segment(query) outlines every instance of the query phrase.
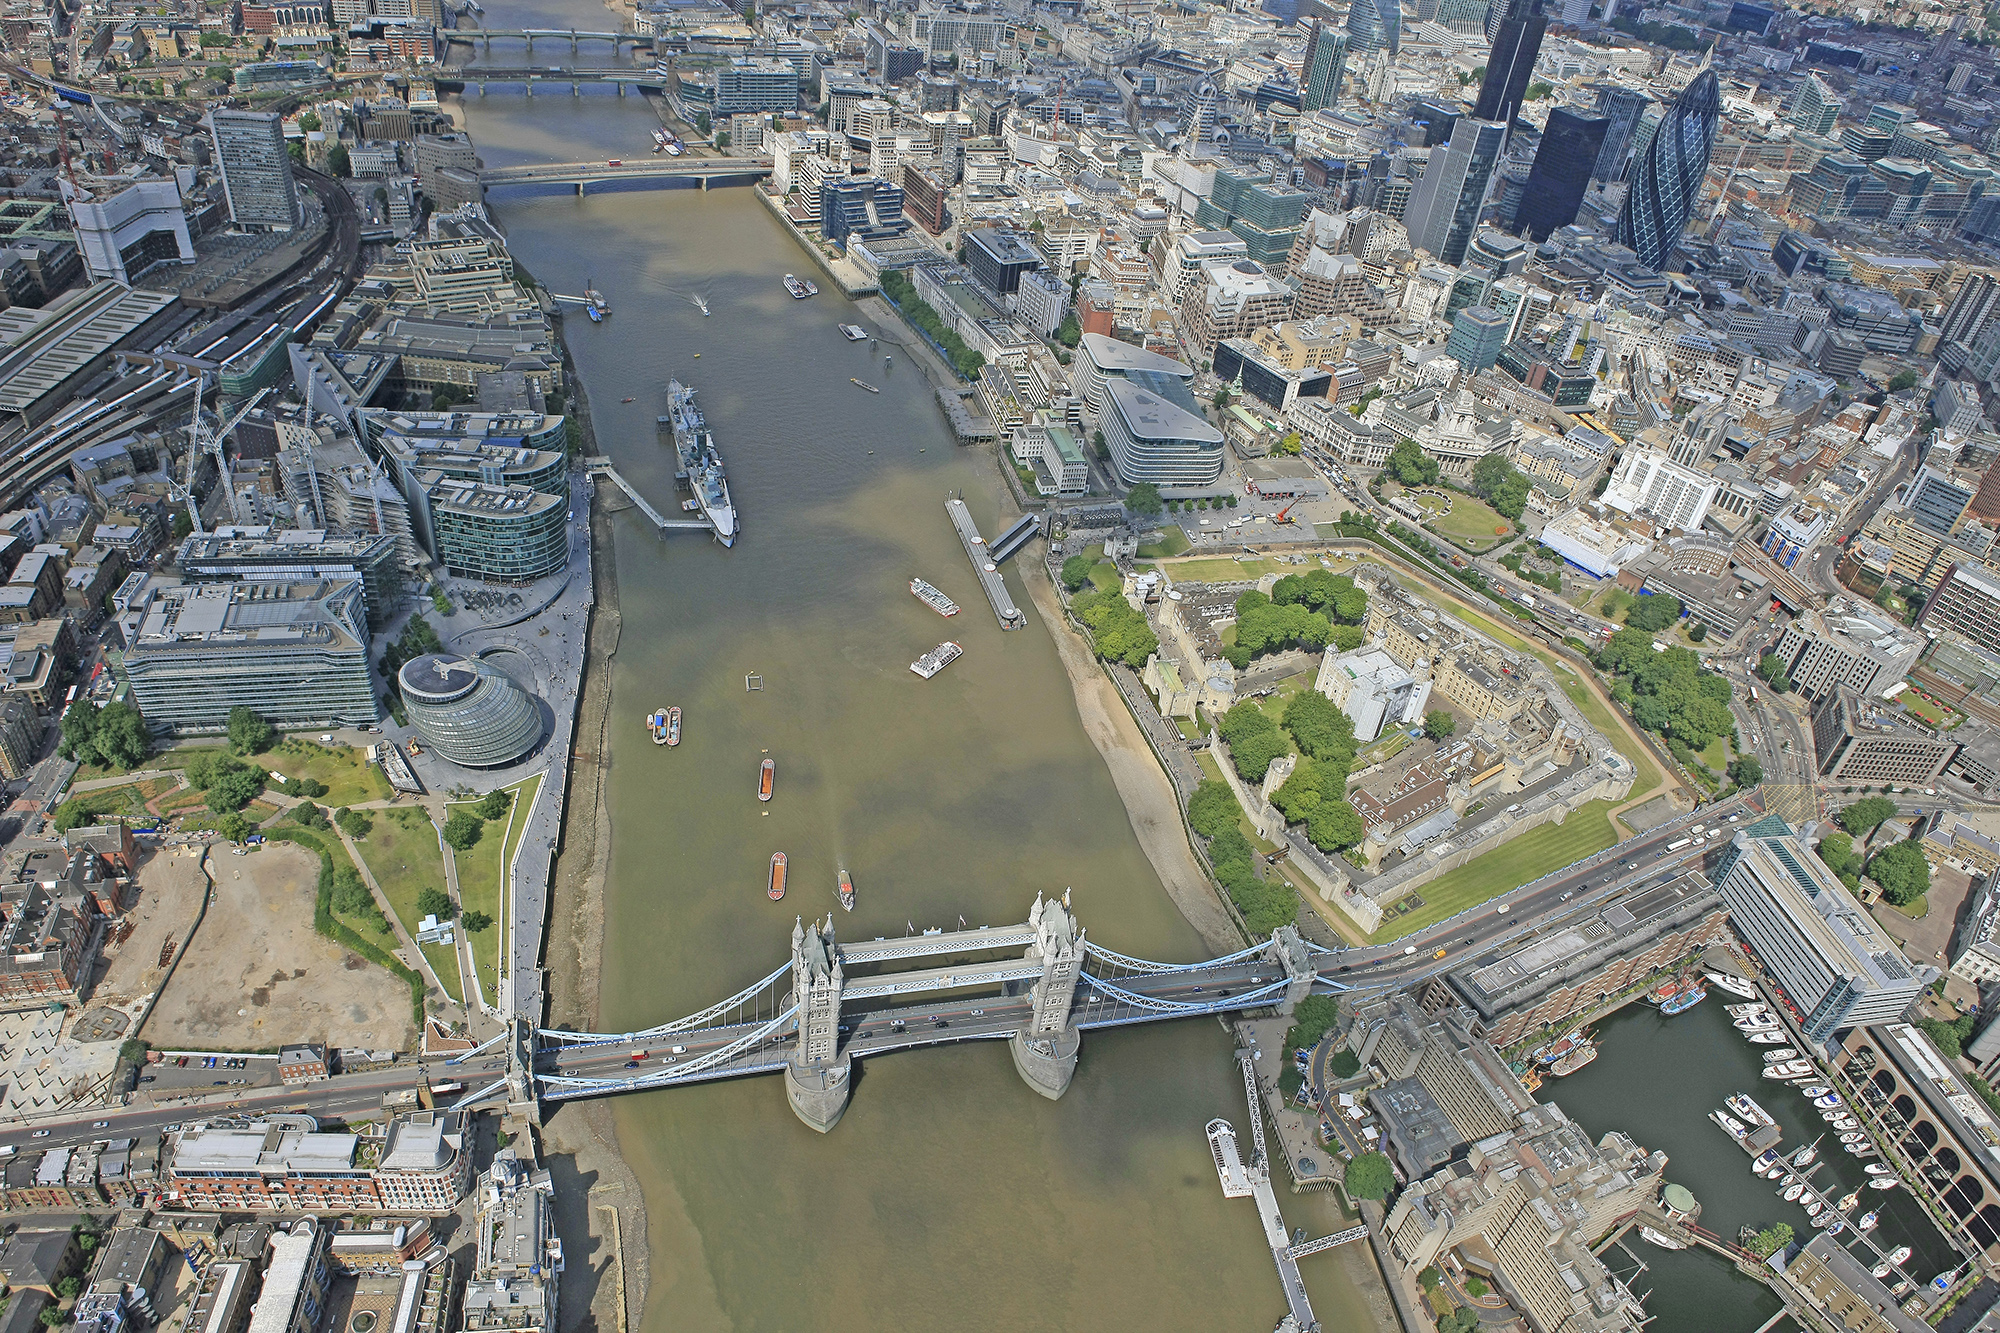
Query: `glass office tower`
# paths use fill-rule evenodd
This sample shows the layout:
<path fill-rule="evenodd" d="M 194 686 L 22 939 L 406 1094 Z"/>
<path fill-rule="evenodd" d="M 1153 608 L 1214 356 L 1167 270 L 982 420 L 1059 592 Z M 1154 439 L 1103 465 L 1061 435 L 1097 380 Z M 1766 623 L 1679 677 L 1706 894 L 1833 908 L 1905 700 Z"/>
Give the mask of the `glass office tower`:
<path fill-rule="evenodd" d="M 1659 271 L 1671 255 L 1691 215 L 1703 181 L 1716 138 L 1720 113 L 1719 82 L 1713 69 L 1705 69 L 1690 82 L 1667 111 L 1642 156 L 1633 163 L 1629 173 L 1630 188 L 1618 223 L 1617 242 L 1631 248 L 1646 267 Z"/>
<path fill-rule="evenodd" d="M 1516 219 L 1516 231 L 1539 243 L 1554 231 L 1574 222 L 1591 178 L 1609 120 L 1601 116 L 1586 116 L 1564 108 L 1551 110 Z"/>
<path fill-rule="evenodd" d="M 1548 21 L 1541 11 L 1543 0 L 1493 0 L 1494 8 L 1504 10 L 1495 33 L 1474 113 L 1475 120 L 1511 123 L 1518 115 L 1539 51 Z"/>

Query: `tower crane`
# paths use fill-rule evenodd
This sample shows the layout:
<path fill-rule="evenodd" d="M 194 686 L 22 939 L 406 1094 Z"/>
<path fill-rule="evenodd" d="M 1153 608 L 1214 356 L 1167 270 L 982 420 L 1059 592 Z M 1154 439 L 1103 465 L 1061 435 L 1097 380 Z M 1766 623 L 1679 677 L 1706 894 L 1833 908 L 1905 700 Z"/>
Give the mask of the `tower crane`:
<path fill-rule="evenodd" d="M 222 441 L 272 390 L 266 388 L 257 392 L 224 424 L 211 430 L 202 413 L 202 399 L 207 387 L 208 371 L 199 372 L 184 481 L 178 489 L 183 492 L 194 534 L 200 535 L 205 532 L 194 490 L 195 477 L 200 456 L 205 452 L 214 458 L 218 471 L 218 480 L 228 489 L 231 517 L 239 522 L 238 501 L 231 481 Z"/>

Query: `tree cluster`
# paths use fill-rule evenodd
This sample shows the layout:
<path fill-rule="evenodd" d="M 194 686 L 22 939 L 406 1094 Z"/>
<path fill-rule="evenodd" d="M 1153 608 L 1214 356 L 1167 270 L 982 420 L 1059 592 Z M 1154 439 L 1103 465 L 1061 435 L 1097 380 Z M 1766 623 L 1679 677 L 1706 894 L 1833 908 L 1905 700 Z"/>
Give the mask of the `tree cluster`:
<path fill-rule="evenodd" d="M 1287 575 L 1277 580 L 1270 595 L 1271 602 L 1281 605 L 1303 605 L 1337 623 L 1357 626 L 1366 618 L 1368 596 L 1348 575 L 1337 575 L 1325 569 L 1318 569 L 1304 575 Z"/>
<path fill-rule="evenodd" d="M 1272 794 L 1272 802 L 1291 824 L 1304 825 L 1308 839 L 1322 851 L 1335 852 L 1357 844 L 1366 835 L 1362 819 L 1345 797 L 1346 781 L 1355 754 L 1356 744 L 1351 720 L 1322 695 L 1307 690 L 1294 697 L 1287 706 L 1283 725 L 1297 743 L 1302 756 L 1286 781 Z"/>
<path fill-rule="evenodd" d="M 1729 777 L 1739 788 L 1748 789 L 1761 783 L 1763 775 L 1760 759 L 1753 755 L 1741 755 L 1729 765 Z"/>
<path fill-rule="evenodd" d="M 985 354 L 968 347 L 956 332 L 946 325 L 933 309 L 919 297 L 912 281 L 900 272 L 884 269 L 880 282 L 882 290 L 899 308 L 908 320 L 944 349 L 955 370 L 967 380 L 975 378 L 985 363 Z"/>
<path fill-rule="evenodd" d="M 485 821 L 473 812 L 461 809 L 452 812 L 448 817 L 443 830 L 444 840 L 454 849 L 461 852 L 467 851 L 477 844 L 483 834 Z"/>
<path fill-rule="evenodd" d="M 231 748 L 239 755 L 257 754 L 269 749 L 278 734 L 269 722 L 253 709 L 241 705 L 231 708 L 228 716 L 227 733 Z"/>
<path fill-rule="evenodd" d="M 1066 588 L 1074 593 L 1090 581 L 1090 573 L 1095 563 L 1086 556 L 1080 554 L 1068 557 L 1061 568 L 1061 578 Z"/>
<path fill-rule="evenodd" d="M 150 741 L 144 721 L 137 711 L 122 701 L 114 701 L 100 708 L 86 699 L 74 704 L 64 713 L 59 753 L 64 757 L 109 768 L 132 768 L 141 763 L 149 752 Z"/>
<path fill-rule="evenodd" d="M 1650 632 L 1629 627 L 1611 636 L 1597 657 L 1599 667 L 1618 676 L 1612 698 L 1630 709 L 1637 724 L 1700 751 L 1718 736 L 1735 735 L 1735 722 L 1728 706 L 1734 688 L 1726 677 L 1704 671 L 1697 653 L 1678 645 L 1657 652 Z"/>
<path fill-rule="evenodd" d="M 1188 805 L 1189 825 L 1209 841 L 1209 855 L 1215 874 L 1253 934 L 1264 935 L 1295 920 L 1298 905 L 1290 889 L 1263 880 L 1257 875 L 1254 852 L 1238 825 L 1238 803 L 1225 783 L 1208 779 L 1199 784 Z"/>
<path fill-rule="evenodd" d="M 1672 595 L 1654 594 L 1639 597 L 1627 610 L 1624 621 L 1628 626 L 1651 633 L 1662 631 L 1677 623 L 1682 613 L 1682 603 Z"/>
<path fill-rule="evenodd" d="M 189 761 L 184 772 L 191 786 L 206 793 L 206 804 L 211 811 L 220 814 L 234 813 L 265 789 L 266 779 L 264 771 L 242 762 L 226 751 L 197 753 Z"/>
<path fill-rule="evenodd" d="M 333 910 L 352 919 L 358 919 L 374 928 L 380 933 L 387 933 L 388 925 L 370 890 L 357 871 L 351 865 L 339 865 L 334 869 L 331 889 Z"/>
<path fill-rule="evenodd" d="M 1100 658 L 1121 663 L 1135 669 L 1141 668 L 1158 648 L 1158 639 L 1142 613 L 1131 606 L 1118 590 L 1108 590 L 1077 596 L 1071 603 L 1073 613 L 1090 630 L 1094 649 Z"/>
<path fill-rule="evenodd" d="M 1345 1175 L 1345 1188 L 1350 1197 L 1359 1199 L 1380 1200 L 1386 1197 L 1395 1187 L 1394 1171 L 1388 1158 L 1380 1152 L 1370 1152 L 1356 1157 L 1348 1166 Z"/>
<path fill-rule="evenodd" d="M 413 616 L 406 625 L 404 631 L 385 651 L 381 669 L 392 680 L 404 664 L 426 654 L 442 651 L 443 644 L 434 627 L 423 616 Z"/>
<path fill-rule="evenodd" d="M 1386 465 L 1388 473 L 1407 486 L 1435 485 L 1440 475 L 1440 466 L 1436 459 L 1426 454 L 1413 439 L 1400 440 L 1390 453 Z"/>
<path fill-rule="evenodd" d="M 1882 796 L 1864 797 L 1848 805 L 1836 817 L 1836 821 L 1852 836 L 1864 838 L 1872 834 L 1878 826 L 1898 812 L 1894 802 Z"/>
<path fill-rule="evenodd" d="M 1881 886 L 1884 898 L 1893 905 L 1903 907 L 1915 902 L 1926 894 L 1930 884 L 1928 863 L 1920 842 L 1913 839 L 1894 844 L 1874 854 L 1868 861 L 1867 874 Z"/>
<path fill-rule="evenodd" d="M 1132 513 L 1145 517 L 1159 516 L 1163 509 L 1163 503 L 1158 487 L 1152 482 L 1141 482 L 1132 486 L 1126 496 L 1125 505 Z"/>
<path fill-rule="evenodd" d="M 1766 653 L 1760 657 L 1755 673 L 1769 685 L 1776 693 L 1783 694 L 1792 690 L 1792 683 L 1786 672 L 1786 666 L 1783 660 L 1774 654 Z"/>
<path fill-rule="evenodd" d="M 1359 646 L 1363 635 L 1354 625 L 1332 623 L 1327 615 L 1311 609 L 1303 600 L 1281 605 L 1262 593 L 1254 590 L 1244 592 L 1236 601 L 1235 643 L 1223 650 L 1224 656 L 1239 670 L 1245 669 L 1256 657 L 1296 646 L 1317 652 L 1331 643 L 1343 652 Z M 1365 596 L 1356 592 L 1365 607 Z"/>
<path fill-rule="evenodd" d="M 1447 738 L 1454 734 L 1457 726 L 1455 716 L 1447 710 L 1432 710 L 1424 714 L 1423 729 L 1426 737 L 1434 741 Z"/>
<path fill-rule="evenodd" d="M 421 917 L 435 917 L 440 920 L 450 920 L 456 916 L 456 907 L 446 891 L 440 888 L 428 886 L 419 890 L 415 907 Z"/>
<path fill-rule="evenodd" d="M 1865 859 L 1854 850 L 1852 838 L 1847 833 L 1829 832 L 1820 840 L 1817 850 L 1818 856 L 1849 890 L 1859 889 L 1859 877 L 1865 866 Z"/>
<path fill-rule="evenodd" d="M 1475 465 L 1472 474 L 1472 490 L 1500 514 L 1510 520 L 1518 520 L 1525 508 L 1532 483 L 1503 455 L 1496 453 L 1483 456 Z"/>
<path fill-rule="evenodd" d="M 1766 1258 L 1791 1244 L 1794 1237 L 1793 1229 L 1788 1224 L 1780 1223 L 1758 1232 L 1746 1248 L 1760 1258 Z"/>
<path fill-rule="evenodd" d="M 1291 752 L 1290 743 L 1276 721 L 1253 700 L 1246 700 L 1235 705 L 1224 714 L 1217 724 L 1217 730 L 1229 745 L 1232 761 L 1240 777 L 1248 783 L 1261 783 L 1273 760 Z"/>
<path fill-rule="evenodd" d="M 1956 1060 L 1962 1056 L 1964 1044 L 1971 1039 L 1976 1023 L 1976 1015 L 1960 1015 L 1949 1023 L 1926 1015 L 1918 1019 L 1916 1025 L 1930 1037 L 1947 1059 Z"/>
<path fill-rule="evenodd" d="M 358 840 L 366 837 L 372 829 L 372 818 L 365 812 L 346 807 L 342 807 L 334 813 L 334 822 L 349 838 Z"/>

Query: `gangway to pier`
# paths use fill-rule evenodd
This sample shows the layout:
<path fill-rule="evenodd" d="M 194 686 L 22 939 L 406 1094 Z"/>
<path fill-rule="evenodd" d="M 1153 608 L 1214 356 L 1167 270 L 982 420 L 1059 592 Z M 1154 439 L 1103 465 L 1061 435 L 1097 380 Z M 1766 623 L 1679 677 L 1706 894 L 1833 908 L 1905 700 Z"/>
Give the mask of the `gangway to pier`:
<path fill-rule="evenodd" d="M 591 456 L 583 459 L 588 476 L 604 476 L 627 495 L 664 536 L 670 531 L 685 530 L 714 532 L 713 526 L 705 519 L 684 520 L 667 518 L 654 508 L 615 468 L 607 456 Z"/>
<path fill-rule="evenodd" d="M 991 559 L 997 564 L 1003 562 L 1015 554 L 1029 541 L 1040 534 L 1040 523 L 1038 515 L 1028 514 L 1023 516 L 1005 532 L 989 544 Z"/>

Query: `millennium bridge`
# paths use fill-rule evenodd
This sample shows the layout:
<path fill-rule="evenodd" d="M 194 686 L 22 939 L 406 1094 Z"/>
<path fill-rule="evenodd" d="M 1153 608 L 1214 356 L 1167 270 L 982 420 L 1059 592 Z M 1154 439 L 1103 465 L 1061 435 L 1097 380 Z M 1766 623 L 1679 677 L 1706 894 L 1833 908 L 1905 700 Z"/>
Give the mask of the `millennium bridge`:
<path fill-rule="evenodd" d="M 789 963 L 740 992 L 692 1015 L 631 1033 L 588 1033 L 517 1025 L 459 1061 L 510 1041 L 510 1075 L 464 1098 L 461 1106 L 505 1094 L 510 1102 L 561 1101 L 768 1073 L 782 1073 L 791 1107 L 803 1122 L 822 1133 L 832 1129 L 846 1109 L 855 1059 L 968 1040 L 1005 1040 L 1019 1073 L 1033 1090 L 1053 1100 L 1069 1087 L 1084 1031 L 1266 1008 L 1287 1014 L 1310 993 L 1348 990 L 1315 969 L 1331 952 L 1283 926 L 1267 941 L 1207 962 L 1176 964 L 1127 957 L 1088 940 L 1064 896 L 1063 900 L 1037 898 L 1025 923 L 852 942 L 838 941 L 832 922 L 794 922 Z"/>

